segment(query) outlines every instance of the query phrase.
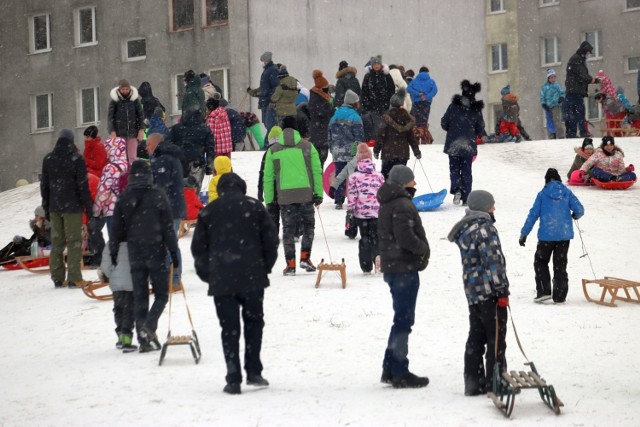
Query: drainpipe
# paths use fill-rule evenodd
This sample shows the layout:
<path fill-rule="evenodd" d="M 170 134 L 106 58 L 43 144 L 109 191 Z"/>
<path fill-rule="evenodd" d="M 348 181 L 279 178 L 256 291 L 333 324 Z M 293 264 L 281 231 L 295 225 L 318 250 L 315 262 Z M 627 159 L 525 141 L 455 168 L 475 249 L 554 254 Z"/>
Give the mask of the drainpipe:
<path fill-rule="evenodd" d="M 247 68 L 248 72 L 248 82 L 247 86 L 251 86 L 250 82 L 252 73 L 251 67 L 252 61 L 250 46 L 250 0 L 246 0 L 246 6 L 247 28 L 247 50 L 248 64 Z M 248 112 L 252 110 L 251 98 L 249 95 L 249 103 L 248 108 L 249 106 Z"/>

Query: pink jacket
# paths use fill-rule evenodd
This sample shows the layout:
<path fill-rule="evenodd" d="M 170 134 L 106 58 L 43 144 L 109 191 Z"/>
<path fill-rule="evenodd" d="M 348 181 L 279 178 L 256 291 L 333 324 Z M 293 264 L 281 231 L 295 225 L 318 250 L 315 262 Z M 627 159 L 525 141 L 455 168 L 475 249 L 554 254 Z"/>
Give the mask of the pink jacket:
<path fill-rule="evenodd" d="M 580 169 L 585 172 L 588 172 L 592 167 L 597 167 L 609 173 L 616 175 L 622 174 L 626 172 L 624 160 L 624 154 L 620 148 L 616 147 L 615 148 L 614 154 L 610 156 L 606 155 L 601 148 L 598 148 L 592 156 L 587 159 Z"/>
<path fill-rule="evenodd" d="M 384 176 L 375 170 L 375 166 L 372 160 L 368 159 L 363 159 L 359 161 L 355 172 L 350 175 L 348 183 L 348 194 L 347 192 L 348 205 L 347 209 L 353 213 L 354 217 L 362 219 L 370 219 L 378 217 L 379 204 L 376 197 L 378 191 L 384 182 Z"/>
<path fill-rule="evenodd" d="M 97 217 L 101 216 L 105 217 L 112 216 L 117 199 L 120 194 L 119 185 L 119 181 L 122 174 L 128 172 L 129 166 L 126 153 L 126 142 L 124 138 L 117 137 L 107 139 L 104 143 L 107 155 L 108 163 L 103 169 L 98 188 L 98 191 L 93 204 L 93 216 Z"/>

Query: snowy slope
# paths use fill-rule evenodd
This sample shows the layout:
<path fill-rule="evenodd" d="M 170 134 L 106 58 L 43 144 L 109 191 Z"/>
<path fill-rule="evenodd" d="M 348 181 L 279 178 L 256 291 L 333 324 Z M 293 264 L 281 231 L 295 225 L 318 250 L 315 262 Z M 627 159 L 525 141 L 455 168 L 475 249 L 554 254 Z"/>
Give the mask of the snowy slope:
<path fill-rule="evenodd" d="M 594 277 L 587 257 L 583 257 L 577 232 L 569 253 L 570 290 L 566 305 L 534 305 L 533 259 L 536 227 L 525 248 L 518 247 L 518 235 L 548 167 L 557 167 L 563 177 L 573 160 L 576 139 L 481 146 L 474 167 L 474 188 L 489 190 L 495 195 L 497 224 L 507 261 L 513 314 L 525 351 L 567 406 L 558 417 L 543 405 L 536 391 L 525 390 L 517 399 L 512 419 L 507 421 L 486 397 L 463 397 L 463 355 L 467 329 L 467 307 L 462 287 L 459 251 L 445 237 L 452 226 L 463 214 L 463 209 L 452 205 L 450 195 L 440 210 L 421 214 L 433 252 L 429 267 L 422 273 L 416 322 L 410 342 L 411 371 L 430 377 L 430 386 L 417 390 L 395 390 L 379 383 L 382 357 L 392 317 L 390 292 L 380 276 L 363 276 L 357 265 L 357 242 L 343 237 L 344 211 L 335 211 L 328 198 L 321 207 L 320 214 L 333 260 L 346 259 L 348 274 L 348 288 L 341 290 L 337 275 L 326 275 L 319 290 L 314 288 L 315 274 L 282 277 L 283 259 L 279 258 L 265 299 L 266 323 L 263 350 L 264 375 L 273 385 L 264 391 L 244 386 L 241 397 L 222 394 L 225 372 L 217 322 L 211 297 L 206 297 L 206 285 L 196 277 L 189 248 L 190 235 L 180 240 L 186 269 L 184 279 L 195 326 L 201 340 L 203 359 L 196 367 L 186 347 L 172 347 L 162 368 L 157 365 L 159 353 L 124 355 L 115 349 L 111 303 L 91 301 L 78 290 L 54 289 L 48 277 L 24 272 L 0 271 L 2 314 L 0 366 L 0 425 L 112 425 L 363 426 L 451 425 L 456 426 L 514 425 L 583 426 L 640 426 L 640 369 L 638 364 L 640 307 L 622 302 L 616 309 L 589 304 L 582 295 L 580 279 Z M 640 186 L 626 191 L 608 192 L 593 188 L 572 188 L 585 206 L 587 215 L 579 222 L 595 273 L 638 280 L 639 202 Z M 0 243 L 8 242 L 14 234 L 28 235 L 27 222 L 40 199 L 36 184 L 0 194 Z M 423 164 L 434 192 L 448 186 L 448 162 L 441 145 L 423 146 Z M 233 153 L 234 170 L 247 180 L 250 194 L 255 195 L 261 153 Z M 189 333 L 182 297 L 174 298 L 173 333 Z M 312 257 L 316 264 L 329 257 L 318 215 Z M 507 358 L 511 369 L 525 369 L 512 330 L 508 332 Z M 619 139 L 628 163 L 640 163 L 640 138 Z M 419 195 L 431 191 L 418 164 L 415 169 Z M 160 321 L 159 336 L 167 333 L 167 312 Z M 84 278 L 93 279 L 94 272 L 89 271 Z"/>

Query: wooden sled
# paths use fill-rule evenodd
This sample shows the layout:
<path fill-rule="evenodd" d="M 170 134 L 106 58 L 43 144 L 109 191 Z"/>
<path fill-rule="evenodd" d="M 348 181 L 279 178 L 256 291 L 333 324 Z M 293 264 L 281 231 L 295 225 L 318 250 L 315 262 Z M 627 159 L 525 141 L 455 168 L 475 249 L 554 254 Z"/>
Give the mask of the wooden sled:
<path fill-rule="evenodd" d="M 616 307 L 615 301 L 619 300 L 632 303 L 640 304 L 640 292 L 638 288 L 640 286 L 640 282 L 636 282 L 612 277 L 606 277 L 603 279 L 596 279 L 592 280 L 584 279 L 582 281 L 583 291 L 587 301 L 597 304 L 612 307 Z M 602 290 L 599 300 L 590 297 L 587 287 L 589 283 L 594 283 L 600 286 Z M 619 296 L 618 294 L 621 289 L 624 292 L 625 296 Z"/>
<path fill-rule="evenodd" d="M 327 271 L 335 271 L 339 272 L 342 284 L 342 288 L 345 289 L 346 287 L 347 276 L 346 275 L 346 266 L 343 258 L 341 264 L 333 263 L 325 264 L 323 258 L 317 268 L 318 273 L 316 282 L 315 287 L 318 288 L 323 275 Z"/>
<path fill-rule="evenodd" d="M 105 294 L 96 294 L 95 291 L 102 288 L 106 287 L 110 284 L 107 282 L 95 281 L 93 282 L 89 282 L 82 286 L 83 293 L 89 298 L 94 299 L 101 301 L 108 301 L 113 300 L 113 293 Z"/>
<path fill-rule="evenodd" d="M 178 230 L 177 237 L 178 239 L 182 237 L 188 233 L 191 227 L 195 227 L 196 223 L 197 223 L 197 219 L 195 220 L 182 220 L 180 223 Z"/>
<path fill-rule="evenodd" d="M 515 400 L 515 396 L 520 393 L 522 389 L 538 389 L 541 398 L 548 407 L 553 410 L 556 415 L 560 414 L 560 408 L 564 406 L 563 402 L 558 398 L 552 385 L 548 385 L 545 380 L 540 377 L 533 362 L 524 363 L 531 367 L 531 371 L 527 372 L 523 371 L 513 371 L 500 373 L 499 364 L 496 364 L 492 381 L 492 391 L 487 393 L 488 397 L 492 400 L 496 407 L 501 410 L 506 417 L 510 417 L 514 408 Z"/>

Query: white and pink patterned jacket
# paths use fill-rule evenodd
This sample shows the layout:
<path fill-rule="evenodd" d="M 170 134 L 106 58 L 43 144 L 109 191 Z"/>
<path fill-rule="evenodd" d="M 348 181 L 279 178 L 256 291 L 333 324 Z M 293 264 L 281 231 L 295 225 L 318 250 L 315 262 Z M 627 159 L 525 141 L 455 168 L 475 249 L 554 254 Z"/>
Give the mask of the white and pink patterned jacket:
<path fill-rule="evenodd" d="M 376 197 L 378 190 L 384 182 L 384 176 L 375 170 L 375 165 L 371 159 L 363 159 L 358 162 L 356 171 L 350 175 L 348 183 L 348 205 L 347 209 L 353 213 L 354 217 L 362 219 L 370 219 L 378 217 L 379 204 Z"/>
<path fill-rule="evenodd" d="M 624 159 L 624 154 L 621 149 L 616 146 L 613 155 L 609 156 L 604 153 L 602 148 L 598 148 L 592 156 L 587 159 L 580 169 L 585 172 L 588 172 L 592 167 L 597 167 L 611 174 L 618 175 L 625 173 L 626 171 Z"/>
<path fill-rule="evenodd" d="M 117 137 L 107 139 L 104 144 L 107 155 L 108 163 L 103 169 L 94 203 L 92 209 L 94 217 L 105 217 L 112 216 L 117 199 L 120 194 L 120 178 L 124 173 L 128 172 L 129 166 L 126 153 L 126 142 L 123 138 Z"/>

